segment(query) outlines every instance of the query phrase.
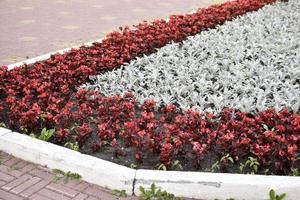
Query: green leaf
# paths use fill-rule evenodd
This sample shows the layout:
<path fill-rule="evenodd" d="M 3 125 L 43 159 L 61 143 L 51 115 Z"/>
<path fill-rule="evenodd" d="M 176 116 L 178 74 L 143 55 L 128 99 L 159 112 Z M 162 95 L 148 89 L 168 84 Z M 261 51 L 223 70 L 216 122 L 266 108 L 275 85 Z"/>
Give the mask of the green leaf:
<path fill-rule="evenodd" d="M 53 169 L 52 171 L 54 172 L 52 173 L 64 175 L 67 174 L 63 171 L 59 169 Z"/>
<path fill-rule="evenodd" d="M 248 165 L 250 165 L 251 161 L 249 160 L 248 159 L 245 163 L 246 167 Z"/>
<path fill-rule="evenodd" d="M 265 130 L 269 130 L 268 126 L 265 124 L 262 125 Z"/>
<path fill-rule="evenodd" d="M 145 194 L 145 188 L 141 186 L 140 185 L 139 189 L 142 194 Z"/>
<path fill-rule="evenodd" d="M 163 164 L 160 164 L 157 169 L 160 170 L 167 171 L 167 167 Z"/>
<path fill-rule="evenodd" d="M 61 176 L 55 175 L 52 180 L 54 183 L 55 183 L 61 179 L 63 177 Z"/>
<path fill-rule="evenodd" d="M 232 163 L 234 163 L 234 161 L 232 157 L 228 157 L 228 160 Z"/>
<path fill-rule="evenodd" d="M 1 122 L 0 125 L 0 127 L 7 128 L 5 124 L 6 123 Z"/>
<path fill-rule="evenodd" d="M 127 197 L 126 191 L 124 190 L 119 190 L 115 189 L 114 191 L 113 189 L 113 194 L 120 197 Z"/>
<path fill-rule="evenodd" d="M 278 200 L 282 200 L 286 197 L 286 193 L 284 193 L 280 195 L 277 199 Z"/>
<path fill-rule="evenodd" d="M 154 183 L 152 183 L 151 186 L 151 192 L 154 193 L 155 193 L 156 187 Z"/>
<path fill-rule="evenodd" d="M 48 130 L 45 128 L 43 128 L 39 137 L 40 140 L 47 141 L 51 138 L 55 131 L 55 129 L 52 129 Z"/>
<path fill-rule="evenodd" d="M 256 173 L 258 170 L 258 166 L 256 165 L 254 165 L 253 168 Z"/>
<path fill-rule="evenodd" d="M 275 192 L 272 188 L 269 193 L 270 200 L 276 200 L 276 197 Z"/>
<path fill-rule="evenodd" d="M 244 170 L 245 165 L 242 163 L 240 163 L 240 167 L 239 168 L 242 173 Z"/>

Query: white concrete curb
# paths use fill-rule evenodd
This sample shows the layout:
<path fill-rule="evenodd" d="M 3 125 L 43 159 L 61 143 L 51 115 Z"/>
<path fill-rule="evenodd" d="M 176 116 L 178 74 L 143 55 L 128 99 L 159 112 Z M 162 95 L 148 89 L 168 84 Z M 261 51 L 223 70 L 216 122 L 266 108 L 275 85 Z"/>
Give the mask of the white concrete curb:
<path fill-rule="evenodd" d="M 0 130 L 0 150 L 8 153 L 20 158 L 37 164 L 44 165 L 51 169 L 60 169 L 64 171 L 70 171 L 81 175 L 83 180 L 105 187 L 112 189 L 126 190 L 129 195 L 133 192 L 133 184 L 135 177 L 136 170 L 131 169 L 123 166 L 87 155 L 56 145 L 36 139 L 30 137 L 22 134 Z"/>
<path fill-rule="evenodd" d="M 287 193 L 286 200 L 298 200 L 300 195 L 300 177 L 276 176 L 252 175 L 215 173 L 195 172 L 164 171 L 150 170 L 135 170 L 84 154 L 56 145 L 36 139 L 30 137 L 19 133 L 12 132 L 8 129 L 0 128 L 0 150 L 36 164 L 45 165 L 51 169 L 60 169 L 64 171 L 68 171 L 75 172 L 81 175 L 83 180 L 111 189 L 126 190 L 127 194 L 135 193 L 136 195 L 140 195 L 139 187 L 149 188 L 153 182 L 160 188 L 181 197 L 208 199 L 225 199 L 232 198 L 236 199 L 259 200 L 268 199 L 268 193 L 270 189 L 274 189 L 278 193 Z"/>
<path fill-rule="evenodd" d="M 127 194 L 135 193 L 136 195 L 140 194 L 139 187 L 142 186 L 148 189 L 153 182 L 160 188 L 181 197 L 207 199 L 227 199 L 229 198 L 249 200 L 263 200 L 268 199 L 268 193 L 270 189 L 274 189 L 278 193 L 287 193 L 286 200 L 299 200 L 300 194 L 300 177 L 276 176 L 252 175 L 232 174 L 194 172 L 162 171 L 152 170 L 134 170 L 120 165 L 87 155 L 56 145 L 38 140 L 22 134 L 13 132 L 4 128 L 0 128 L 0 150 L 8 153 L 20 158 L 37 164 L 44 165 L 51 169 L 60 169 L 64 171 L 69 171 L 77 173 L 81 175 L 83 180 L 111 189 L 126 190 Z M 82 44 L 71 48 L 67 48 L 49 53 L 6 66 L 10 70 L 24 64 L 29 64 L 47 59 L 52 55 L 58 53 L 63 53 L 74 48 L 78 48 L 82 46 L 90 46 L 95 42 L 101 42 L 102 38 L 94 41 Z"/>
<path fill-rule="evenodd" d="M 0 127 L 0 136 L 2 136 L 6 134 L 11 132 L 11 130 L 4 128 Z"/>
<path fill-rule="evenodd" d="M 295 200 L 299 199 L 300 193 L 300 177 L 275 176 L 255 175 L 232 174 L 216 173 L 194 172 L 164 171 L 146 170 L 137 170 L 134 190 L 136 195 L 140 194 L 139 187 L 141 186 L 149 188 L 152 183 L 156 183 L 157 186 L 177 196 L 206 199 L 230 199 L 228 198 L 256 200 L 270 199 L 268 197 L 270 189 L 275 189 L 276 193 L 286 193 L 287 195 L 285 200 Z"/>

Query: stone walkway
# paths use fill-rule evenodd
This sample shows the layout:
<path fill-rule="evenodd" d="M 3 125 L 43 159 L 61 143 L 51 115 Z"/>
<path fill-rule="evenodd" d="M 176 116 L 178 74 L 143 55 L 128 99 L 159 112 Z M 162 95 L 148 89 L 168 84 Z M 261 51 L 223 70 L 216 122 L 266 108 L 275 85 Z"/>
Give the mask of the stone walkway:
<path fill-rule="evenodd" d="M 2 152 L 0 152 L 0 200 L 24 200 L 22 199 L 31 200 L 100 200 L 98 199 L 105 200 L 117 199 L 128 200 L 132 200 L 139 199 L 136 197 L 120 197 L 113 195 L 111 191 L 92 184 L 90 184 L 84 181 L 76 180 L 69 180 L 65 183 L 63 179 L 56 181 L 54 180 L 55 174 L 51 171 L 44 167 L 30 163 Z"/>
<path fill-rule="evenodd" d="M 201 7 L 205 7 L 210 4 L 220 2 L 225 0 L 149 0 L 147 1 L 139 0 L 51 0 L 47 1 L 41 0 L 0 0 L 0 66 L 17 62 L 57 50 L 82 44 L 82 43 L 102 38 L 108 33 L 118 29 L 121 26 L 136 24 L 144 20 L 151 21 L 158 18 L 166 18 L 172 14 L 179 14 L 189 12 Z"/>

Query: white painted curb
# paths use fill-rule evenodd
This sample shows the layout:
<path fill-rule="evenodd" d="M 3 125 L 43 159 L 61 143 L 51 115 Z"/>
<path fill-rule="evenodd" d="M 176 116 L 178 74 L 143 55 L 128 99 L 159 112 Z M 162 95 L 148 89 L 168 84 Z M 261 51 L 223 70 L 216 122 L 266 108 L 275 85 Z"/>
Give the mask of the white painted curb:
<path fill-rule="evenodd" d="M 56 145 L 38 140 L 19 133 L 15 133 L 10 130 L 4 128 L 0 128 L 0 150 L 8 153 L 20 158 L 37 164 L 44 165 L 52 169 L 60 169 L 64 171 L 69 171 L 77 173 L 81 175 L 83 180 L 111 189 L 125 190 L 129 194 L 135 193 L 136 195 L 140 194 L 139 187 L 142 186 L 148 189 L 153 182 L 160 188 L 181 197 L 207 199 L 227 199 L 229 198 L 249 200 L 265 200 L 269 199 L 268 194 L 270 189 L 274 189 L 278 194 L 287 193 L 286 200 L 300 200 L 300 177 L 276 176 L 252 175 L 215 173 L 193 172 L 164 171 L 150 170 L 134 170 L 117 164 L 84 154 Z M 30 64 L 48 59 L 53 54 L 66 52 L 74 48 L 78 48 L 82 46 L 90 46 L 95 42 L 101 42 L 102 39 L 89 42 L 71 48 L 67 48 L 49 53 L 6 66 L 10 70 L 24 64 Z"/>
<path fill-rule="evenodd" d="M 205 199 L 226 199 L 230 198 L 252 200 L 261 200 L 268 199 L 268 194 L 270 189 L 274 189 L 278 194 L 287 193 L 286 200 L 299 200 L 300 192 L 300 177 L 278 176 L 251 175 L 235 174 L 195 172 L 164 171 L 150 170 L 135 170 L 91 156 L 87 155 L 56 145 L 36 139 L 30 137 L 19 133 L 12 132 L 7 129 L 0 128 L 0 150 L 34 163 L 47 166 L 52 169 L 60 169 L 64 171 L 68 171 L 75 172 L 81 175 L 83 180 L 111 189 L 126 190 L 127 194 L 135 193 L 136 195 L 140 195 L 139 187 L 149 188 L 153 182 L 160 188 L 181 197 Z"/>
<path fill-rule="evenodd" d="M 11 132 L 11 130 L 4 128 L 0 127 L 0 136 L 4 135 Z"/>
<path fill-rule="evenodd" d="M 270 189 L 274 189 L 277 194 L 286 193 L 287 195 L 285 200 L 299 200 L 300 194 L 300 177 L 276 176 L 255 175 L 233 174 L 217 173 L 195 172 L 164 171 L 146 170 L 137 170 L 134 190 L 136 195 L 140 195 L 139 189 L 140 185 L 148 189 L 153 182 L 160 188 L 174 194 L 175 196 L 179 196 L 192 198 L 211 199 L 225 199 L 234 198 L 235 200 L 239 199 L 256 200 L 265 200 L 269 199 L 269 193 Z"/>
<path fill-rule="evenodd" d="M 37 164 L 44 165 L 51 169 L 60 169 L 64 171 L 69 171 L 80 174 L 83 180 L 105 187 L 112 189 L 126 190 L 129 195 L 133 192 L 133 184 L 136 170 L 131 169 L 123 166 L 87 155 L 56 145 L 36 139 L 30 137 L 19 133 L 9 132 L 4 133 L 0 135 L 0 150 L 8 153 L 20 158 Z"/>

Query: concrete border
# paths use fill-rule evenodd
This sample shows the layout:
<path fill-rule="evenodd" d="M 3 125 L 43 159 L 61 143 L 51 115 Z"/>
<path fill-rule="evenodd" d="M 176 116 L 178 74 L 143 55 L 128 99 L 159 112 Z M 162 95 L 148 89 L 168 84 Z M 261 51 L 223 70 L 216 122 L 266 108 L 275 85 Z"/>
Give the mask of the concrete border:
<path fill-rule="evenodd" d="M 140 194 L 139 190 L 139 186 L 148 187 L 155 182 L 157 186 L 177 196 L 206 199 L 228 199 L 232 198 L 237 199 L 261 200 L 265 199 L 269 199 L 269 190 L 274 189 L 277 194 L 286 193 L 287 195 L 285 200 L 295 200 L 299 199 L 300 193 L 300 177 L 276 176 L 255 175 L 245 174 L 232 174 L 218 173 L 196 172 L 163 171 L 147 170 L 137 170 L 134 190 L 136 195 Z"/>
<path fill-rule="evenodd" d="M 247 199 L 251 200 L 256 199 L 268 199 L 268 193 L 270 189 L 274 189 L 278 193 L 287 193 L 286 200 L 298 200 L 300 195 L 300 177 L 278 176 L 252 175 L 234 174 L 195 172 L 164 171 L 152 170 L 136 170 L 107 161 L 91 156 L 87 155 L 50 143 L 35 139 L 23 134 L 12 132 L 8 129 L 0 128 L 0 150 L 12 155 L 37 164 L 44 165 L 51 169 L 60 169 L 64 171 L 68 171 L 75 172 L 81 175 L 83 180 L 111 189 L 126 190 L 127 194 L 140 194 L 139 187 L 149 188 L 153 182 L 160 188 L 181 197 L 204 199 L 226 199 L 230 198 L 239 199 Z"/>
<path fill-rule="evenodd" d="M 142 186 L 148 189 L 153 182 L 160 188 L 181 197 L 208 199 L 225 199 L 232 198 L 236 199 L 257 200 L 269 199 L 268 195 L 269 189 L 275 189 L 277 193 L 287 193 L 286 200 L 298 200 L 300 195 L 300 177 L 278 176 L 252 175 L 215 173 L 195 172 L 164 171 L 150 170 L 135 170 L 107 161 L 87 155 L 53 144 L 35 139 L 23 134 L 12 132 L 10 129 L 0 128 L 0 150 L 36 164 L 45 165 L 51 169 L 60 169 L 64 171 L 68 171 L 75 172 L 81 175 L 83 180 L 104 187 L 112 189 L 124 190 L 129 194 L 140 194 L 139 187 Z M 47 59 L 53 54 L 66 52 L 74 48 L 78 48 L 82 46 L 90 46 L 95 42 L 101 42 L 102 38 L 76 46 L 55 51 L 16 63 L 7 65 L 9 70 L 24 64 L 29 64 Z"/>
<path fill-rule="evenodd" d="M 124 190 L 130 195 L 133 191 L 133 182 L 134 184 L 136 170 L 131 169 L 120 165 L 78 152 L 50 143 L 35 139 L 23 134 L 12 132 L 6 129 L 0 129 L 0 150 L 20 158 L 37 164 L 44 165 L 51 169 L 60 169 L 64 171 L 69 171 L 77 173 L 81 175 L 83 180 L 108 188 Z"/>

